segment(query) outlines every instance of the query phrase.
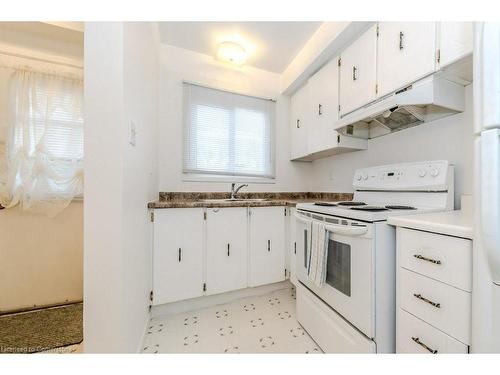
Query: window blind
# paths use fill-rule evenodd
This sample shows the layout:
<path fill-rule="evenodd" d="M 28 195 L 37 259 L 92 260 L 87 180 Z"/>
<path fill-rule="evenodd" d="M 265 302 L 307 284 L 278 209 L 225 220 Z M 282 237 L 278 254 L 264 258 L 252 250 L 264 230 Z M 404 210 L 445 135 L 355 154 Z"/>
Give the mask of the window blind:
<path fill-rule="evenodd" d="M 184 149 L 183 172 L 188 173 L 198 173 L 216 175 L 243 176 L 273 178 L 274 174 L 273 136 L 274 132 L 274 101 L 252 97 L 204 87 L 184 82 Z"/>
<path fill-rule="evenodd" d="M 42 137 L 44 137 L 44 150 L 51 158 L 61 161 L 83 161 L 83 106 L 82 97 L 83 87 L 70 81 L 67 85 L 63 79 L 56 85 L 49 85 L 43 80 L 35 81 L 29 93 L 28 121 L 31 125 L 30 129 L 32 133 L 30 138 L 25 138 L 23 134 L 23 128 L 18 128 L 16 134 L 16 146 L 21 146 L 23 142 L 30 142 L 27 148 L 31 154 L 35 151 L 36 145 L 40 143 Z"/>

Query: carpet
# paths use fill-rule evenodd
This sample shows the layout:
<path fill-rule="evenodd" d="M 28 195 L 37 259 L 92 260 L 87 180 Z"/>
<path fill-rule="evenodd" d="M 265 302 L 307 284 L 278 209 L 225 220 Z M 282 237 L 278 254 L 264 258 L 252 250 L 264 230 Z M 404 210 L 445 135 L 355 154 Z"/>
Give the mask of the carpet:
<path fill-rule="evenodd" d="M 77 303 L 56 307 L 36 310 L 27 312 L 12 314 L 8 314 L 0 316 L 0 353 L 33 353 L 79 343 L 83 340 L 83 303 Z"/>

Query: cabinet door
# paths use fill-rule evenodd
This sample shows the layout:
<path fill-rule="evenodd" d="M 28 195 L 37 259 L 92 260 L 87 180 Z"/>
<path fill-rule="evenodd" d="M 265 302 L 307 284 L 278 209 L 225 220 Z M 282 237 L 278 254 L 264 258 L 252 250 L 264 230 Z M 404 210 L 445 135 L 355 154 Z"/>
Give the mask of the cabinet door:
<path fill-rule="evenodd" d="M 285 222 L 284 207 L 260 207 L 256 208 L 250 208 L 250 251 L 249 255 L 250 263 L 250 272 L 249 283 L 251 287 L 278 282 L 285 279 Z"/>
<path fill-rule="evenodd" d="M 309 87 L 310 107 L 311 119 L 308 125 L 308 153 L 315 153 L 329 149 L 337 145 L 337 132 L 333 130 L 333 125 L 338 119 L 338 108 L 339 102 L 338 98 L 339 92 L 339 75 L 338 58 L 337 56 L 310 78 L 308 83 Z"/>
<path fill-rule="evenodd" d="M 377 68 L 378 84 L 378 96 L 380 97 L 397 90 L 431 73 L 435 70 L 436 53 L 436 22 L 379 22 L 378 50 Z"/>
<path fill-rule="evenodd" d="M 290 281 L 295 285 L 297 285 L 296 265 L 297 247 L 297 236 L 296 238 L 297 232 L 295 215 L 296 209 L 291 207 L 289 210 L 290 215 L 289 216 L 289 223 L 288 254 L 289 252 Z"/>
<path fill-rule="evenodd" d="M 348 113 L 372 101 L 376 98 L 376 66 L 377 44 L 377 36 L 376 25 L 374 25 L 343 51 L 341 55 L 340 80 L 340 97 L 341 115 Z"/>
<path fill-rule="evenodd" d="M 206 293 L 210 295 L 245 288 L 247 285 L 247 227 L 248 221 L 247 208 L 239 207 L 234 208 L 211 208 L 207 209 L 206 235 L 207 241 L 207 260 Z"/>
<path fill-rule="evenodd" d="M 201 296 L 203 292 L 203 208 L 175 208 L 173 209 L 155 209 L 154 232 L 153 268 L 153 279 L 154 301 L 155 305 L 192 298 Z"/>
<path fill-rule="evenodd" d="M 308 120 L 307 112 L 308 106 L 308 86 L 306 85 L 298 90 L 291 98 L 291 120 L 290 124 L 291 134 L 291 160 L 298 159 L 307 155 L 308 151 L 307 150 L 308 146 L 307 142 Z"/>
<path fill-rule="evenodd" d="M 473 22 L 439 22 L 439 68 L 442 68 L 472 53 L 473 47 Z"/>

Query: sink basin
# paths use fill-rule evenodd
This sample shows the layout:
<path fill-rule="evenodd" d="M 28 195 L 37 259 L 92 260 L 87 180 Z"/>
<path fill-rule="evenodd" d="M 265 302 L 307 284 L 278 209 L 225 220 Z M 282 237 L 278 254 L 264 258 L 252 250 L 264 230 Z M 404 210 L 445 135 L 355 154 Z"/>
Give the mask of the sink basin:
<path fill-rule="evenodd" d="M 203 202 L 210 203 L 218 203 L 237 202 L 260 202 L 268 200 L 265 198 L 249 198 L 247 199 L 243 198 L 239 199 L 238 198 L 234 199 L 204 199 Z"/>

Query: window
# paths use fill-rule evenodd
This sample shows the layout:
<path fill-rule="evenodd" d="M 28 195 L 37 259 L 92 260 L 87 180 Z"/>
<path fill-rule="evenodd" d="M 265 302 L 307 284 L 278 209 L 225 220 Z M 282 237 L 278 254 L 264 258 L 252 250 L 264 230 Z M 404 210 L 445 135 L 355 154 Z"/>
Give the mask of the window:
<path fill-rule="evenodd" d="M 273 132 L 274 112 L 274 101 L 251 97 L 184 83 L 184 162 L 183 169 L 184 173 L 274 178 Z"/>
<path fill-rule="evenodd" d="M 54 216 L 67 206 L 73 198 L 80 196 L 83 192 L 83 83 L 81 79 L 50 74 L 21 69 L 10 69 L 9 74 L 9 135 L 6 143 L 3 166 L 0 172 L 0 204 L 5 207 L 13 207 L 19 204 L 23 209 L 46 213 L 49 216 Z"/>
<path fill-rule="evenodd" d="M 40 143 L 40 138 L 44 137 L 45 149 L 50 158 L 61 161 L 83 161 L 83 113 L 80 100 L 75 103 L 73 81 L 68 84 L 60 84 L 56 87 L 47 86 L 43 80 L 34 81 L 31 92 L 29 93 L 28 122 L 32 124 L 31 129 L 33 135 L 24 141 L 29 142 L 30 155 L 34 153 L 36 145 Z M 16 147 L 23 145 L 23 127 L 16 127 Z"/>

